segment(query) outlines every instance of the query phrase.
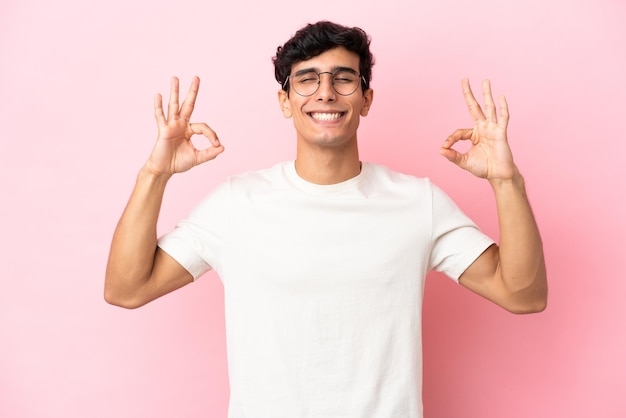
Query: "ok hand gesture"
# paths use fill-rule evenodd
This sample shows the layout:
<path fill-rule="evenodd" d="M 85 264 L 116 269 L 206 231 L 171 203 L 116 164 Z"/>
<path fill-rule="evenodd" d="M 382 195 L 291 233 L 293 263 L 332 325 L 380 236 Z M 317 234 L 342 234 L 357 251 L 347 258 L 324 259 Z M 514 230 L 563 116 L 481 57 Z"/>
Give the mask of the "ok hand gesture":
<path fill-rule="evenodd" d="M 484 113 L 476 100 L 471 90 L 468 78 L 462 80 L 462 88 L 466 103 L 474 123 L 473 129 L 458 129 L 447 138 L 442 145 L 440 153 L 453 163 L 479 177 L 491 180 L 505 180 L 512 179 L 517 171 L 510 148 L 507 141 L 507 127 L 509 118 L 508 105 L 503 95 L 498 98 L 500 114 L 498 118 L 493 99 L 489 80 L 484 80 L 482 86 L 484 101 Z M 452 148 L 456 142 L 470 139 L 472 145 L 466 153 L 461 153 Z"/>
<path fill-rule="evenodd" d="M 157 94 L 154 101 L 155 115 L 158 128 L 158 137 L 150 158 L 146 164 L 146 168 L 159 175 L 169 175 L 186 171 L 195 166 L 213 159 L 224 150 L 215 132 L 205 123 L 191 123 L 190 121 L 199 88 L 199 77 L 194 77 L 188 93 L 182 104 L 179 106 L 179 79 L 172 77 L 167 117 L 164 114 L 161 95 Z M 205 149 L 197 149 L 191 141 L 192 135 L 204 135 L 209 141 L 211 146 Z"/>

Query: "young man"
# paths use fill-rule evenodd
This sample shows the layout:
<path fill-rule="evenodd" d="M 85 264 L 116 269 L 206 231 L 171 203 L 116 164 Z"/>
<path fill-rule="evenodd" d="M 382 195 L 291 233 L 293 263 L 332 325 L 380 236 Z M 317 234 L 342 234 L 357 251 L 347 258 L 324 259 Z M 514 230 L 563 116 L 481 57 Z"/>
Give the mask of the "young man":
<path fill-rule="evenodd" d="M 154 101 L 159 135 L 152 154 L 140 172 L 132 195 L 114 234 L 106 276 L 105 297 L 109 303 L 133 309 L 189 283 L 209 269 L 216 270 L 224 284 L 231 393 L 229 417 L 421 417 L 421 308 L 425 275 L 430 269 L 440 270 L 478 294 L 515 313 L 539 312 L 545 308 L 547 290 L 545 266 L 540 236 L 526 196 L 523 179 L 514 163 L 506 138 L 508 111 L 504 97 L 499 98 L 499 118 L 488 81 L 483 82 L 484 110 L 477 103 L 466 79 L 461 86 L 475 124 L 472 129 L 458 129 L 444 141 L 440 154 L 462 168 L 489 181 L 494 191 L 499 218 L 501 241 L 499 247 L 473 224 L 442 191 L 426 180 L 406 175 L 358 159 L 357 133 L 360 117 L 367 116 L 375 96 L 369 85 L 373 62 L 367 35 L 360 29 L 321 22 L 304 28 L 278 50 L 274 59 L 276 79 L 282 86 L 277 98 L 284 116 L 293 119 L 297 143 L 296 159 L 261 171 L 239 175 L 222 183 L 174 230 L 157 241 L 156 224 L 165 187 L 170 177 L 216 157 L 225 149 L 207 124 L 190 122 L 200 80 L 194 79 L 186 99 L 179 106 L 177 78 L 172 80 L 167 117 L 164 113 L 160 95 Z M 205 135 L 213 147 L 197 151 L 190 140 L 193 135 Z M 456 141 L 471 140 L 472 148 L 463 155 L 452 148 Z"/>

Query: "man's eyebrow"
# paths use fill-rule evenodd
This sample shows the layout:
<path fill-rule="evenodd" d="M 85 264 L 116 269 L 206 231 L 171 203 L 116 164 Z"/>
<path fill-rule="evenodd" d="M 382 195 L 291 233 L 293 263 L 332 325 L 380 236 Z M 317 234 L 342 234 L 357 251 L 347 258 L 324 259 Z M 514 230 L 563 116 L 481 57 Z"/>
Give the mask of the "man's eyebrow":
<path fill-rule="evenodd" d="M 314 68 L 305 68 L 299 70 L 294 73 L 294 76 L 297 76 L 308 73 L 317 73 L 318 71 L 318 69 Z"/>
<path fill-rule="evenodd" d="M 358 74 L 358 71 L 350 67 L 342 66 L 335 66 L 333 67 L 332 68 L 332 72 L 339 71 L 347 71 L 355 73 L 353 74 Z"/>
<path fill-rule="evenodd" d="M 294 76 L 298 76 L 303 74 L 312 73 L 320 73 L 319 68 L 311 67 L 307 68 L 304 68 L 299 70 L 294 73 Z M 358 71 L 350 67 L 342 66 L 334 66 L 332 67 L 331 68 L 331 72 L 340 71 L 348 71 L 358 75 Z"/>

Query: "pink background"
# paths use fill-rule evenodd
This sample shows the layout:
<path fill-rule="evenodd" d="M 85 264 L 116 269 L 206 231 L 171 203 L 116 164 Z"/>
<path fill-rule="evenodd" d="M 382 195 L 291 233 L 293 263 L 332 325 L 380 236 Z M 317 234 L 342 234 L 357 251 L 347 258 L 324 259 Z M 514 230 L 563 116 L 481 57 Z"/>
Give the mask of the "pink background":
<path fill-rule="evenodd" d="M 362 158 L 432 179 L 446 190 L 486 232 L 496 235 L 494 203 L 488 185 L 457 169 L 438 155 L 439 144 L 454 129 L 471 125 L 460 92 L 460 79 L 468 75 L 476 88 L 484 77 L 491 78 L 496 94 L 506 94 L 511 109 L 510 142 L 527 181 L 530 197 L 543 234 L 550 281 L 549 309 L 540 315 L 512 316 L 435 273 L 428 278 L 424 310 L 425 372 L 424 400 L 426 417 L 626 417 L 626 314 L 623 302 L 626 289 L 623 268 L 626 228 L 624 175 L 626 95 L 626 3 L 620 0 L 428 1 L 335 1 L 295 2 L 275 1 L 247 2 L 153 1 L 2 0 L 0 11 L 0 246 L 0 416 L 13 418 L 68 417 L 225 417 L 228 394 L 221 282 L 214 274 L 139 310 L 128 311 L 106 305 L 102 298 L 103 276 L 111 234 L 155 137 L 152 104 L 154 92 L 167 93 L 170 75 L 178 75 L 185 90 L 196 73 L 203 81 L 194 120 L 210 123 L 225 144 L 226 152 L 212 163 L 175 178 L 168 189 L 159 228 L 164 233 L 210 189 L 229 174 L 268 166 L 294 156 L 294 128 L 279 113 L 271 60 L 276 47 L 307 22 L 328 19 L 365 28 L 373 36 L 375 102 L 360 131 Z"/>

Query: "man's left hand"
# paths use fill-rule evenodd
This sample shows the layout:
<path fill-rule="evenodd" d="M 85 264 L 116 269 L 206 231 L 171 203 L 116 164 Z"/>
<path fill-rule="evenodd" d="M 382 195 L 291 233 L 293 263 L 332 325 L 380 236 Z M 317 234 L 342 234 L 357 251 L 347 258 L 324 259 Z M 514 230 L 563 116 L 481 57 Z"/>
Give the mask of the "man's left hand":
<path fill-rule="evenodd" d="M 474 97 L 468 79 L 462 79 L 462 86 L 463 93 L 470 114 L 474 122 L 474 129 L 458 129 L 447 138 L 442 145 L 440 153 L 453 163 L 479 177 L 491 180 L 510 180 L 516 175 L 517 171 L 507 139 L 507 128 L 509 117 L 508 105 L 504 96 L 498 97 L 499 109 L 499 117 L 497 114 L 489 80 L 484 80 L 482 84 L 484 101 L 484 111 Z M 453 147 L 456 142 L 470 140 L 472 145 L 466 153 L 457 152 Z"/>

